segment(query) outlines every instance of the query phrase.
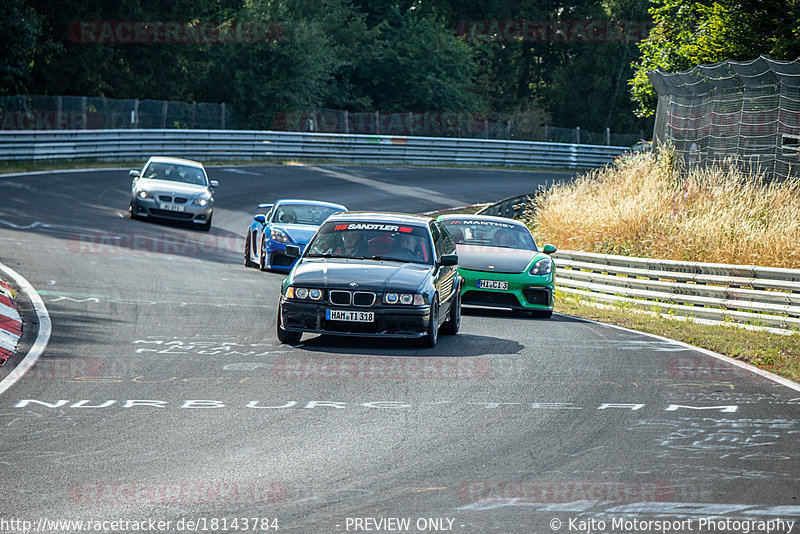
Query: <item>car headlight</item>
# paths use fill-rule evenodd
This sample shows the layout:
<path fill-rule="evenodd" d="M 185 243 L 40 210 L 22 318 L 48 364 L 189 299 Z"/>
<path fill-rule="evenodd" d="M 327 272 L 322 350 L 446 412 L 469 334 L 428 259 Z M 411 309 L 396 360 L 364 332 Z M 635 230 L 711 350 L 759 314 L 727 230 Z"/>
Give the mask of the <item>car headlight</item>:
<path fill-rule="evenodd" d="M 405 305 L 424 305 L 424 297 L 420 294 L 407 294 L 389 293 L 385 293 L 383 297 L 383 302 L 386 304 L 390 304 L 394 305 L 399 303 Z"/>
<path fill-rule="evenodd" d="M 306 288 L 297 288 L 290 286 L 285 293 L 285 297 L 291 299 L 295 298 L 300 299 L 305 299 L 309 298 L 312 300 L 320 300 L 323 294 L 321 289 L 314 288 L 310 289 Z"/>
<path fill-rule="evenodd" d="M 546 275 L 551 273 L 552 269 L 552 262 L 550 258 L 542 258 L 535 263 L 529 272 L 532 275 Z"/>
<path fill-rule="evenodd" d="M 272 229 L 270 235 L 272 240 L 277 242 L 284 243 L 289 243 L 291 242 L 287 235 L 282 231 L 278 229 Z"/>
<path fill-rule="evenodd" d="M 207 206 L 209 204 L 209 200 L 206 198 L 201 197 L 193 200 L 193 204 L 196 205 L 203 207 Z"/>
<path fill-rule="evenodd" d="M 137 192 L 137 194 L 138 198 L 143 199 L 149 198 L 153 198 L 153 194 L 150 192 L 142 190 L 141 190 Z"/>

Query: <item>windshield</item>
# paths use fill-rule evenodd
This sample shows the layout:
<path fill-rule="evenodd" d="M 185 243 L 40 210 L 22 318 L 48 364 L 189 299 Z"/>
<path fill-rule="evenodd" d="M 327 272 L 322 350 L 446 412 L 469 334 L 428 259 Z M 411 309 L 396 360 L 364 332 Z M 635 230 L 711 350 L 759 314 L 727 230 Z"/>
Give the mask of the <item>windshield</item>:
<path fill-rule="evenodd" d="M 154 162 L 148 165 L 143 174 L 144 178 L 171 181 L 204 186 L 208 185 L 205 174 L 201 168 L 191 166 L 176 164 L 158 162 Z"/>
<path fill-rule="evenodd" d="M 465 219 L 442 220 L 442 223 L 456 244 L 491 246 L 538 251 L 536 244 L 528 229 L 523 225 L 504 222 L 465 218 Z"/>
<path fill-rule="evenodd" d="M 281 204 L 276 208 L 271 221 L 279 223 L 320 226 L 329 216 L 342 210 L 339 208 L 315 205 L 297 204 Z"/>
<path fill-rule="evenodd" d="M 306 256 L 311 257 L 318 256 L 352 258 L 370 258 L 406 262 L 431 264 L 432 260 L 429 235 L 426 228 L 388 223 L 342 222 L 338 221 L 325 223 L 308 246 Z"/>

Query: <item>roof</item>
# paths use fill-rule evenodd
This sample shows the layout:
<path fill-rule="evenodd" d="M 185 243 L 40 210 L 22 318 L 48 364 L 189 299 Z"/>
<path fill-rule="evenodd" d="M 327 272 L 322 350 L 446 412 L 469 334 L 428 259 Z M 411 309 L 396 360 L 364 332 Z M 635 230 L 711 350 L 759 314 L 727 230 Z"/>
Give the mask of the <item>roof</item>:
<path fill-rule="evenodd" d="M 426 225 L 432 220 L 430 217 L 424 216 L 401 213 L 385 212 L 373 212 L 361 211 L 359 212 L 344 212 L 335 214 L 328 218 L 328 221 L 337 220 L 344 220 L 356 222 L 400 223 L 410 225 Z"/>
<path fill-rule="evenodd" d="M 508 224 L 513 224 L 521 226 L 526 226 L 523 222 L 513 219 L 504 217 L 484 215 L 468 214 L 455 214 L 453 215 L 442 215 L 438 217 L 441 220 L 454 220 L 456 219 L 473 220 L 500 222 Z"/>
<path fill-rule="evenodd" d="M 148 163 L 154 162 L 158 163 L 162 163 L 177 164 L 196 167 L 203 168 L 203 164 L 197 161 L 179 158 L 172 157 L 156 156 L 152 156 L 148 161 Z"/>
<path fill-rule="evenodd" d="M 279 199 L 274 202 L 274 205 L 283 204 L 292 204 L 305 205 L 322 206 L 341 209 L 344 211 L 348 210 L 345 206 L 340 204 L 322 201 L 313 200 L 297 199 Z"/>

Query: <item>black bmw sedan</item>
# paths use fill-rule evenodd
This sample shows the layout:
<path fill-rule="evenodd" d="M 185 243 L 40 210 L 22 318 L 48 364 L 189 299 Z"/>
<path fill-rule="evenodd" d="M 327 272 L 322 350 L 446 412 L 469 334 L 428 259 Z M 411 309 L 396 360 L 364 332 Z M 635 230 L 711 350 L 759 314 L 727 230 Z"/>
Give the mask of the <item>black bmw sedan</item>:
<path fill-rule="evenodd" d="M 277 334 L 280 342 L 294 344 L 300 341 L 303 332 L 325 334 L 376 337 L 417 338 L 423 346 L 432 347 L 436 344 L 440 327 L 443 334 L 457 334 L 461 321 L 460 278 L 458 274 L 456 248 L 452 239 L 439 222 L 426 217 L 388 213 L 347 212 L 333 215 L 323 224 L 309 243 L 282 286 L 277 322 Z M 300 256 L 299 247 L 287 246 L 286 254 Z"/>

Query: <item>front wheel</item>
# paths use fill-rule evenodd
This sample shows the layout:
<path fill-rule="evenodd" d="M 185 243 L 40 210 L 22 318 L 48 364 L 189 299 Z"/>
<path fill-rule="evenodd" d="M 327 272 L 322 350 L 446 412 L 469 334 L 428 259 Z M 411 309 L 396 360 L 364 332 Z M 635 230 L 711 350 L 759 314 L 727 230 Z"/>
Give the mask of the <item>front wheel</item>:
<path fill-rule="evenodd" d="M 130 219 L 135 220 L 139 220 L 142 218 L 136 214 L 133 206 L 132 203 L 129 206 L 129 215 Z"/>
<path fill-rule="evenodd" d="M 265 241 L 267 239 L 263 238 L 261 244 L 259 259 L 259 267 L 261 271 L 267 271 L 268 269 L 266 263 L 266 246 Z"/>
<path fill-rule="evenodd" d="M 285 330 L 282 326 L 282 319 L 281 315 L 280 304 L 278 308 L 277 319 L 277 336 L 279 341 L 284 344 L 288 344 L 293 345 L 299 343 L 302 336 L 302 332 L 297 332 L 289 331 Z"/>
<path fill-rule="evenodd" d="M 201 230 L 206 232 L 210 231 L 212 222 L 212 216 L 210 213 L 207 222 L 201 225 L 200 228 Z"/>
<path fill-rule="evenodd" d="M 453 335 L 457 334 L 460 328 L 461 314 L 461 294 L 460 287 L 457 287 L 448 315 L 448 319 L 442 326 L 442 333 L 446 335 Z"/>
<path fill-rule="evenodd" d="M 251 235 L 249 229 L 246 238 L 244 254 L 244 267 L 252 267 L 256 265 L 252 262 L 250 253 L 251 249 Z"/>
<path fill-rule="evenodd" d="M 420 340 L 420 346 L 427 348 L 434 348 L 438 340 L 438 330 L 439 332 L 438 315 L 439 310 L 438 303 L 435 299 L 431 305 L 430 312 L 430 317 L 426 333 Z"/>

